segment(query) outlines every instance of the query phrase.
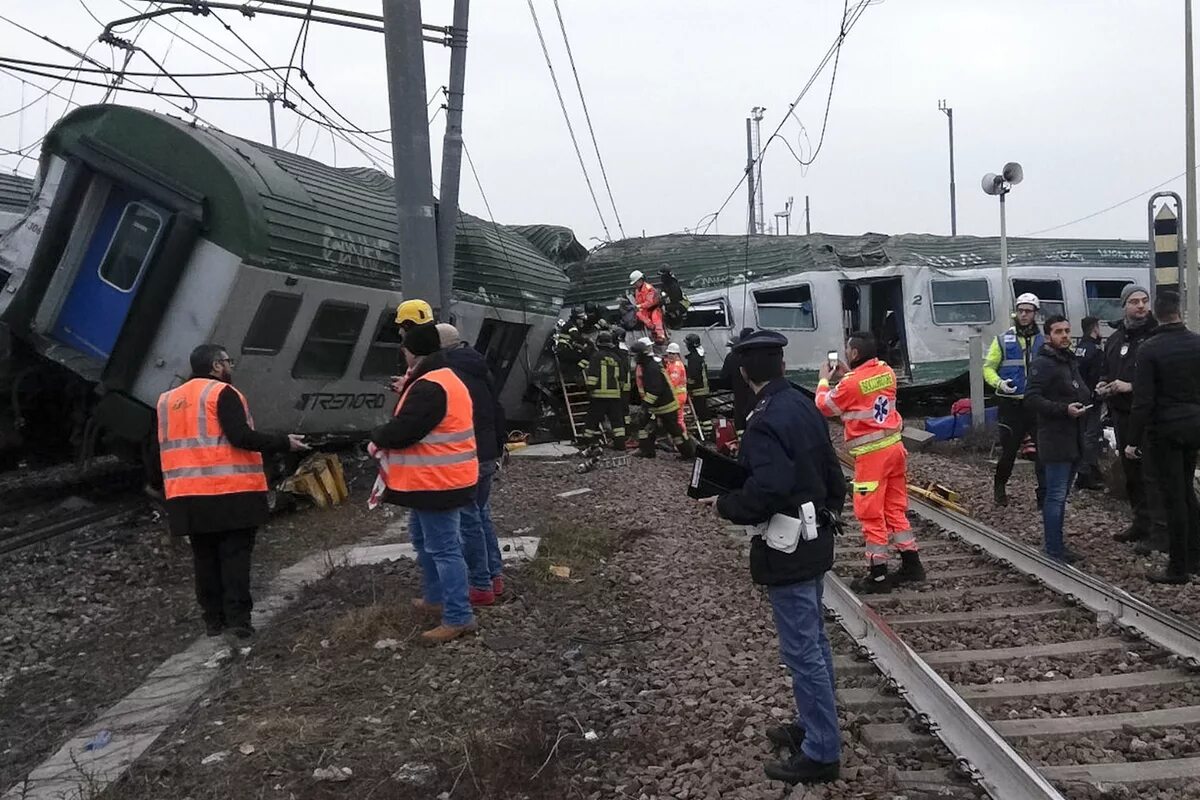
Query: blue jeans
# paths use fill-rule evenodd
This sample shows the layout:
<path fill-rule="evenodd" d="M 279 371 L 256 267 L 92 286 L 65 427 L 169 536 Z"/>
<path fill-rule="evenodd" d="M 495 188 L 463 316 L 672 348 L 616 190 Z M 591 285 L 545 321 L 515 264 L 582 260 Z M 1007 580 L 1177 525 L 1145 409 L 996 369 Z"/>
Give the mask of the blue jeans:
<path fill-rule="evenodd" d="M 1060 557 L 1064 554 L 1063 525 L 1066 502 L 1076 469 L 1076 462 L 1046 462 L 1045 466 L 1046 484 L 1046 494 L 1043 510 L 1044 536 L 1044 546 L 1046 553 L 1054 557 Z"/>
<path fill-rule="evenodd" d="M 460 533 L 460 509 L 437 511 L 412 509 L 410 520 L 410 536 L 423 574 L 423 597 L 427 603 L 443 605 L 443 624 L 461 627 L 474 619 L 468 599 L 467 572 Z"/>
<path fill-rule="evenodd" d="M 769 588 L 768 592 L 780 641 L 781 658 L 792 673 L 793 689 L 797 712 L 797 724 L 806 731 L 801 751 L 812 760 L 821 763 L 840 762 L 840 735 L 835 697 L 835 681 L 831 648 L 825 631 L 822 605 L 823 579 L 817 578 L 799 583 Z"/>
<path fill-rule="evenodd" d="M 478 482 L 476 488 L 476 500 L 474 506 L 467 506 L 462 509 L 462 531 L 463 551 L 468 566 L 470 586 L 482 590 L 491 590 L 492 579 L 502 574 L 502 559 L 495 530 L 490 513 L 490 492 L 496 469 L 496 461 L 481 461 Z"/>

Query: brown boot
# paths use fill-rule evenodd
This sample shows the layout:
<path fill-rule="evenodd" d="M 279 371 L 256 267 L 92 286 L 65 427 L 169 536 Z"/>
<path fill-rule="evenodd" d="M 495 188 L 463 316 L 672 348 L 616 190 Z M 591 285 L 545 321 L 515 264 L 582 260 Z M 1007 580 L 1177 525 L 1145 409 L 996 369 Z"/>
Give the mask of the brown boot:
<path fill-rule="evenodd" d="M 440 616 L 444 607 L 440 604 L 430 603 L 419 597 L 411 599 L 411 605 L 414 611 Z"/>
<path fill-rule="evenodd" d="M 443 624 L 420 635 L 421 643 L 427 645 L 435 645 L 448 642 L 458 638 L 477 629 L 477 623 L 473 620 L 463 626 L 454 626 Z"/>

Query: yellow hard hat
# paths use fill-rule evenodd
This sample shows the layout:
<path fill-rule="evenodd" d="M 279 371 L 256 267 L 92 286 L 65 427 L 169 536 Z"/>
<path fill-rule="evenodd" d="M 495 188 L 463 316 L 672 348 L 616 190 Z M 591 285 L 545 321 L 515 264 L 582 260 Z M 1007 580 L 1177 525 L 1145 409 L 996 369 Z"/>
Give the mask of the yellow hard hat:
<path fill-rule="evenodd" d="M 405 300 L 398 306 L 395 320 L 397 324 L 408 322 L 415 324 L 422 324 L 432 322 L 434 318 L 432 307 L 425 301 L 419 299 Z"/>

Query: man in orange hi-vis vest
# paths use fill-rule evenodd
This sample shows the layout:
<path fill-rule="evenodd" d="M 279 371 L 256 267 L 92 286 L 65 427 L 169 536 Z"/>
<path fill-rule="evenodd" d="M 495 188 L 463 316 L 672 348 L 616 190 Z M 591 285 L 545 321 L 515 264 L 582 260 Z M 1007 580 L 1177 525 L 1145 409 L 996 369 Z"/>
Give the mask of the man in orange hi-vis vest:
<path fill-rule="evenodd" d="M 667 347 L 663 365 L 675 397 L 679 404 L 679 408 L 677 416 L 680 428 L 686 432 L 685 410 L 688 401 L 686 364 L 682 361 L 679 343 L 672 342 Z"/>
<path fill-rule="evenodd" d="M 250 580 L 251 558 L 257 528 L 268 520 L 268 486 L 261 453 L 308 450 L 299 434 L 273 435 L 255 431 L 247 400 L 231 383 L 233 363 L 224 347 L 209 343 L 195 348 L 190 356 L 191 378 L 180 386 L 161 394 L 157 404 L 158 440 L 166 509 L 172 535 L 189 537 L 194 559 L 196 595 L 209 637 L 225 632 L 243 644 L 252 637 Z"/>
<path fill-rule="evenodd" d="M 863 529 L 869 574 L 853 582 L 855 591 L 867 593 L 890 592 L 894 583 L 925 580 L 925 573 L 919 557 L 917 543 L 907 518 L 906 451 L 901 439 L 903 422 L 896 408 L 897 380 L 892 367 L 877 359 L 876 341 L 871 333 L 855 332 L 847 340 L 846 355 L 849 371 L 840 363 L 835 369 L 827 362 L 822 364 L 816 399 L 817 406 L 826 417 L 842 416 L 846 444 L 855 461 L 853 488 L 854 511 Z M 894 577 L 888 575 L 889 540 L 901 554 L 902 565 Z M 844 372 L 835 388 L 830 388 L 830 379 Z"/>

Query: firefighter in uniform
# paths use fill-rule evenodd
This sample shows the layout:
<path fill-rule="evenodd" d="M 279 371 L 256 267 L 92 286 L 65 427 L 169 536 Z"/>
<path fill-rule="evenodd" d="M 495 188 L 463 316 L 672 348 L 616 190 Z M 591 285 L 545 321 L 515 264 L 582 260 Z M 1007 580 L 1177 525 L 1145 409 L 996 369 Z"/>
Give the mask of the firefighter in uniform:
<path fill-rule="evenodd" d="M 160 395 L 157 405 L 158 441 L 168 522 L 172 535 L 189 537 L 194 558 L 196 595 L 209 637 L 227 632 L 237 640 L 248 640 L 253 634 L 251 615 L 250 569 L 256 529 L 268 520 L 268 486 L 261 453 L 309 450 L 300 435 L 270 435 L 255 431 L 247 400 L 231 383 L 233 363 L 222 346 L 209 344 L 198 346 L 190 355 L 191 380 Z"/>
<path fill-rule="evenodd" d="M 712 440 L 712 422 L 707 400 L 711 392 L 709 384 L 708 368 L 704 356 L 704 352 L 699 334 L 689 332 L 684 339 L 688 349 L 686 361 L 687 389 L 697 421 L 706 440 Z"/>
<path fill-rule="evenodd" d="M 1032 293 L 1024 293 L 1017 297 L 1015 305 L 1014 325 L 994 339 L 985 357 L 983 375 L 985 382 L 996 391 L 1001 449 L 994 478 L 994 503 L 999 507 L 1007 504 L 1006 485 L 1011 475 L 1016 457 L 1027 434 L 1036 440 L 1037 414 L 1023 403 L 1030 363 L 1045 341 L 1036 321 L 1036 315 L 1040 308 L 1040 299 Z M 1035 460 L 1037 483 L 1036 497 L 1040 510 L 1045 496 L 1045 475 L 1040 457 Z"/>
<path fill-rule="evenodd" d="M 585 447 L 598 445 L 601 434 L 601 426 L 606 419 L 612 430 L 612 449 L 619 451 L 624 451 L 626 439 L 625 417 L 627 410 L 622 398 L 625 387 L 629 384 L 629 362 L 616 347 L 610 332 L 601 330 L 596 337 L 596 352 L 591 355 L 585 375 L 589 396 L 589 406 L 583 437 Z"/>
<path fill-rule="evenodd" d="M 687 430 L 685 411 L 688 401 L 686 368 L 682 362 L 679 345 L 673 341 L 667 347 L 664 362 L 664 368 L 666 372 L 674 394 L 679 405 L 678 418 L 681 429 Z"/>
<path fill-rule="evenodd" d="M 656 344 L 661 344 L 666 340 L 661 293 L 655 286 L 645 279 L 642 272 L 635 270 L 629 276 L 630 284 L 634 292 L 634 304 L 637 310 L 637 318 L 642 324 Z"/>
<path fill-rule="evenodd" d="M 382 500 L 411 509 L 410 536 L 422 571 L 423 597 L 412 600 L 418 611 L 441 614 L 441 625 L 421 634 L 422 644 L 447 642 L 475 629 L 476 623 L 469 601 L 468 576 L 461 535 L 462 508 L 474 504 L 479 471 L 473 423 L 473 407 L 468 388 L 452 370 L 441 350 L 440 336 L 434 324 L 428 323 L 411 327 L 405 332 L 402 347 L 409 365 L 409 376 L 391 419 L 371 433 L 371 453 L 380 459 L 386 489 Z"/>
<path fill-rule="evenodd" d="M 896 408 L 897 381 L 893 368 L 876 358 L 876 342 L 869 332 L 852 333 L 846 345 L 846 358 L 850 368 L 833 389 L 829 386 L 833 371 L 827 362 L 822 364 L 815 405 L 828 417 L 842 416 L 847 448 L 855 460 L 853 487 L 854 512 L 863 529 L 869 574 L 853 583 L 857 592 L 890 592 L 893 581 L 888 574 L 889 540 L 900 552 L 902 563 L 894 582 L 921 581 L 925 576 L 907 514 L 906 451 L 901 439 L 903 422 Z"/>
<path fill-rule="evenodd" d="M 638 340 L 631 349 L 637 359 L 637 382 L 641 396 L 643 408 L 651 417 L 638 431 L 639 449 L 637 456 L 651 458 L 656 457 L 656 422 L 667 432 L 681 459 L 692 459 L 695 454 L 695 445 L 679 425 L 678 414 L 679 405 L 663 367 L 655 357 L 649 345 L 643 340 Z"/>

